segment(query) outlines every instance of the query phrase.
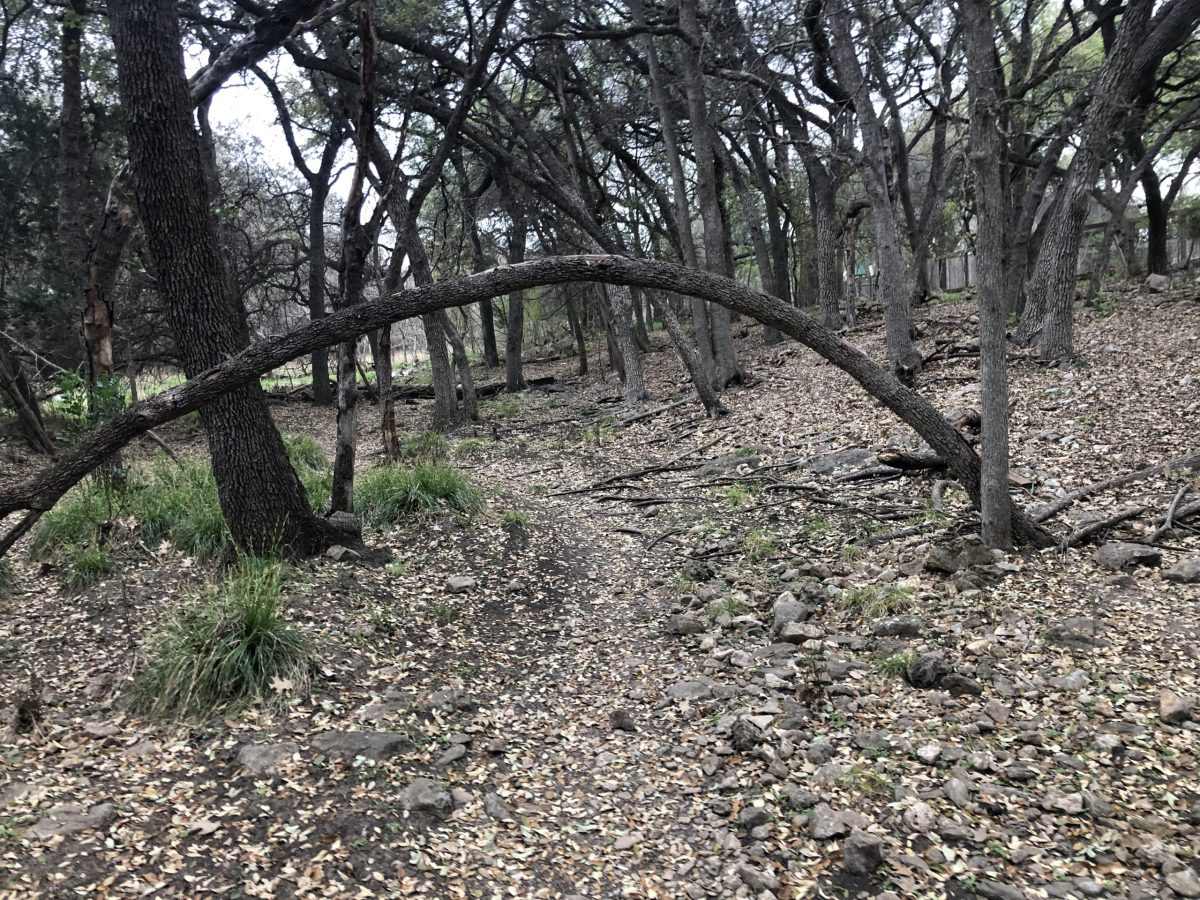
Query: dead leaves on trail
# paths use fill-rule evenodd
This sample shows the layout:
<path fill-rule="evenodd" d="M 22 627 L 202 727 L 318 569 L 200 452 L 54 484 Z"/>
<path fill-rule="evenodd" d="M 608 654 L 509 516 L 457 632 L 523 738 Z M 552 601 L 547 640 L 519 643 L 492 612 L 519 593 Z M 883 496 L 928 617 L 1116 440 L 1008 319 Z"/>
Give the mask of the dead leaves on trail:
<path fill-rule="evenodd" d="M 963 493 L 927 474 L 841 481 L 888 447 L 919 454 L 918 441 L 837 371 L 794 345 L 764 349 L 750 328 L 738 348 L 758 383 L 726 395 L 730 416 L 711 423 L 687 397 L 674 356 L 656 351 L 645 359 L 660 413 L 616 429 L 618 382 L 573 379 L 570 359 L 545 368 L 566 390 L 483 404 L 484 423 L 450 441 L 454 460 L 486 494 L 490 511 L 472 521 L 436 517 L 370 535 L 393 559 L 381 568 L 319 560 L 300 568 L 288 586 L 289 613 L 319 646 L 319 671 L 308 694 L 284 677 L 270 685 L 284 703 L 179 728 L 128 715 L 120 699 L 148 631 L 213 572 L 167 549 L 137 553 L 81 596 L 64 596 L 56 573 L 17 559 L 18 591 L 0 621 L 0 698 L 42 678 L 42 716 L 33 732 L 4 738 L 0 790 L 0 894 L 23 895 L 566 897 L 875 896 L 1012 896 L 1171 895 L 1200 853 L 1196 722 L 1161 712 L 1161 689 L 1200 699 L 1198 589 L 1142 567 L 1115 576 L 1091 563 L 1091 547 L 988 559 L 956 542 L 972 521 Z M 1164 460 L 1193 448 L 1200 306 L 1190 299 L 1165 308 L 1130 296 L 1110 316 L 1082 315 L 1079 366 L 1059 371 L 1013 361 L 1014 457 L 1021 503 L 1043 503 L 1100 478 Z M 1061 534 L 1136 504 L 1148 510 L 1096 537 L 1146 539 L 1192 473 L 1172 472 L 1083 499 L 1050 521 Z M 945 412 L 971 407 L 978 388 L 974 359 L 933 359 L 920 384 Z M 963 304 L 922 307 L 924 348 L 974 330 Z M 329 413 L 290 403 L 274 407 L 284 429 L 330 439 Z M 1200 546 L 1195 531 L 1182 527 L 1164 540 L 1164 569 Z M 849 337 L 879 357 L 875 322 Z M 878 845 L 885 861 L 871 876 L 846 871 L 867 862 Z M 371 461 L 378 444 L 364 417 L 362 456 Z M 926 665 L 932 687 L 914 688 L 913 665 Z"/>

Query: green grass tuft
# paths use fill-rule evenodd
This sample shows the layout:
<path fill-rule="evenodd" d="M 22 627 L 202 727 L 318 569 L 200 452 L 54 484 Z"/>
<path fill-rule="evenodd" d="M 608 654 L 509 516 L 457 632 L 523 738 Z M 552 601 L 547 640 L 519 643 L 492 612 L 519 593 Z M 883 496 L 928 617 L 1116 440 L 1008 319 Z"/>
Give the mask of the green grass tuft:
<path fill-rule="evenodd" d="M 226 580 L 182 607 L 150 641 L 147 666 L 134 683 L 131 701 L 134 711 L 157 718 L 195 720 L 226 707 L 239 707 L 258 701 L 279 701 L 303 692 L 308 684 L 314 661 L 312 642 L 298 627 L 284 618 L 281 598 L 284 570 L 279 562 L 244 558 Z"/>
<path fill-rule="evenodd" d="M 73 590 L 82 590 L 111 573 L 113 568 L 108 549 L 95 541 L 82 545 L 73 545 L 67 548 L 65 554 L 67 586 Z"/>
<path fill-rule="evenodd" d="M 847 591 L 839 598 L 838 605 L 844 609 L 857 610 L 867 618 L 880 618 L 896 614 L 910 608 L 915 601 L 915 592 L 913 588 L 894 586 L 883 587 L 876 585 L 868 585 Z"/>
<path fill-rule="evenodd" d="M 743 542 L 746 552 L 752 559 L 761 560 L 771 557 L 778 552 L 778 544 L 776 538 L 768 531 L 761 529 L 752 529 L 746 533 Z"/>
<path fill-rule="evenodd" d="M 726 597 L 715 601 L 709 606 L 708 613 L 710 619 L 714 620 L 721 615 L 726 613 L 733 618 L 747 614 L 749 610 L 745 603 L 736 598 Z"/>
<path fill-rule="evenodd" d="M 232 549 L 219 502 L 216 484 L 208 459 L 189 460 L 182 466 L 162 459 L 131 471 L 122 488 L 109 492 L 94 478 L 78 486 L 44 516 L 32 540 L 30 553 L 35 560 L 58 556 L 73 562 L 72 556 L 96 543 L 101 524 L 119 516 L 128 516 L 138 524 L 140 540 L 152 547 L 165 540 L 177 549 L 202 561 L 223 557 Z M 313 505 L 327 501 L 333 483 L 328 461 L 318 444 L 308 436 L 284 435 L 286 451 Z"/>
<path fill-rule="evenodd" d="M 333 483 L 331 464 L 324 451 L 314 439 L 306 435 L 284 434 L 283 438 L 287 454 L 304 488 L 309 501 L 315 509 L 328 504 Z"/>
<path fill-rule="evenodd" d="M 112 512 L 109 496 L 100 482 L 95 479 L 88 479 L 71 490 L 50 510 L 42 517 L 32 537 L 30 548 L 30 556 L 35 559 L 46 559 L 69 547 L 83 544 L 94 539 L 98 525 L 108 520 Z"/>
<path fill-rule="evenodd" d="M 436 464 L 425 464 L 413 467 L 393 465 L 375 469 L 360 476 L 356 490 L 356 511 L 363 521 L 374 526 L 393 525 L 411 516 L 451 512 L 470 515 L 484 511 L 483 494 L 458 469 Z"/>
<path fill-rule="evenodd" d="M 504 527 L 518 527 L 522 528 L 528 526 L 530 521 L 528 514 L 520 510 L 512 509 L 506 509 L 501 514 L 501 522 Z"/>
<path fill-rule="evenodd" d="M 454 449 L 455 455 L 460 458 L 472 458 L 481 454 L 487 443 L 483 438 L 465 438 L 456 443 Z"/>
<path fill-rule="evenodd" d="M 435 432 L 428 432 L 405 440 L 400 449 L 402 459 L 412 462 L 441 462 L 448 458 L 449 452 L 449 444 L 444 436 Z"/>

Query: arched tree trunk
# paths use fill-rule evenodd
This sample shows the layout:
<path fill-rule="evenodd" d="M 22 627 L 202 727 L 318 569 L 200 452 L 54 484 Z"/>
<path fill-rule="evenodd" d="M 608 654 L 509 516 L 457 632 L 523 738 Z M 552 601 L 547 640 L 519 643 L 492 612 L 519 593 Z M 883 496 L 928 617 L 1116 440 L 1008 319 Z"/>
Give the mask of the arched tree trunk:
<path fill-rule="evenodd" d="M 807 346 L 857 381 L 867 392 L 906 423 L 936 451 L 976 504 L 980 501 L 980 461 L 972 448 L 930 402 L 871 361 L 867 356 L 799 310 L 729 279 L 671 264 L 604 255 L 544 258 L 409 290 L 341 312 L 277 338 L 257 344 L 199 374 L 180 387 L 171 389 L 119 414 L 82 437 L 78 444 L 46 469 L 25 480 L 0 486 L 0 517 L 27 510 L 34 517 L 50 507 L 110 454 L 142 433 L 254 385 L 262 374 L 309 352 L 403 319 L 535 287 L 582 282 L 622 285 L 699 296 L 773 326 Z M 1013 508 L 1013 535 L 1018 542 L 1047 546 L 1053 541 L 1019 509 Z M 0 552 L 4 552 L 27 527 L 28 516 L 0 541 Z"/>

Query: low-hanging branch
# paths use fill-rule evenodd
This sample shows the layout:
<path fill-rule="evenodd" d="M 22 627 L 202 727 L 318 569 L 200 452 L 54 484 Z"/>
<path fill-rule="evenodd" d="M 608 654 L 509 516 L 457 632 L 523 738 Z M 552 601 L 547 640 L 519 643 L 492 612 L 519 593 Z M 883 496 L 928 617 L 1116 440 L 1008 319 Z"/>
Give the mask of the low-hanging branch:
<path fill-rule="evenodd" d="M 673 264 L 608 255 L 582 255 L 539 259 L 411 289 L 338 312 L 287 334 L 253 346 L 175 388 L 130 407 L 85 435 L 75 447 L 41 472 L 0 489 L 0 517 L 24 510 L 35 514 L 47 510 L 71 488 L 134 437 L 188 413 L 294 359 L 404 319 L 446 308 L 468 305 L 516 291 L 566 283 L 595 282 L 673 292 L 698 297 L 747 315 L 800 341 L 854 378 L 866 391 L 914 429 L 942 459 L 978 505 L 980 486 L 980 461 L 972 448 L 926 399 L 891 376 L 862 353 L 800 310 L 730 279 Z M 1014 537 L 1021 542 L 1047 546 L 1053 542 L 1023 511 L 1013 508 Z"/>

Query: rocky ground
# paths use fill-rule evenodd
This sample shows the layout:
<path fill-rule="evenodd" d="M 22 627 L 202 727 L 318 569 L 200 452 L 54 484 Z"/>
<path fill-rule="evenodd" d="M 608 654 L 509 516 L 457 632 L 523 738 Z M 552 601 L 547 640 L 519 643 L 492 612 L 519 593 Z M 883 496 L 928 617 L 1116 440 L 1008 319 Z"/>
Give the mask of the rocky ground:
<path fill-rule="evenodd" d="M 310 696 L 184 729 L 138 720 L 124 710 L 121 697 L 153 622 L 213 573 L 163 548 L 130 555 L 119 573 L 76 597 L 62 590 L 59 573 L 16 558 L 20 590 L 0 616 L 0 703 L 41 680 L 44 717 L 32 733 L 10 734 L 0 746 L 0 895 L 15 896 L 125 895 L 540 897 L 1200 897 L 1200 801 L 1197 657 L 1200 540 L 1193 519 L 1154 538 L 1172 502 L 1182 510 L 1200 493 L 1195 471 L 1175 467 L 1080 500 L 1047 521 L 1060 539 L 1135 506 L 1142 510 L 1064 550 L 992 555 L 973 542 L 964 495 L 932 474 L 881 471 L 875 453 L 891 447 L 919 453 L 919 442 L 837 371 L 795 344 L 764 348 L 749 331 L 739 342 L 754 384 L 730 392 L 728 418 L 708 423 L 689 402 L 675 361 L 665 349 L 647 357 L 658 413 L 623 427 L 616 381 L 573 377 L 569 360 L 530 373 L 558 376 L 553 390 L 483 403 L 484 423 L 457 436 L 485 438 L 460 464 L 489 494 L 489 514 L 471 521 L 428 520 L 368 538 L 394 558 L 386 568 L 323 559 L 297 568 L 288 589 L 291 615 L 318 639 L 323 664 Z M 1200 304 L 1193 293 L 1119 296 L 1111 314 L 1080 312 L 1079 366 L 1046 370 L 1019 355 L 1013 361 L 1014 477 L 1022 503 L 1041 508 L 1072 489 L 1197 451 Z M 934 354 L 920 388 L 956 417 L 972 407 L 977 387 L 967 304 L 937 304 L 922 309 L 922 349 Z M 293 402 L 276 408 L 282 426 L 329 438 L 330 418 Z M 874 322 L 850 337 L 878 356 Z"/>

